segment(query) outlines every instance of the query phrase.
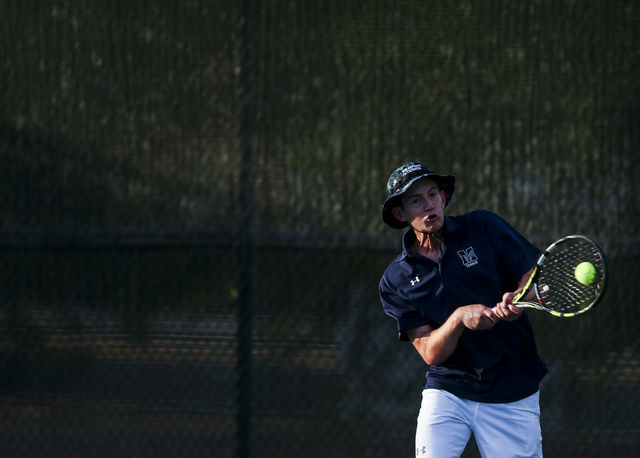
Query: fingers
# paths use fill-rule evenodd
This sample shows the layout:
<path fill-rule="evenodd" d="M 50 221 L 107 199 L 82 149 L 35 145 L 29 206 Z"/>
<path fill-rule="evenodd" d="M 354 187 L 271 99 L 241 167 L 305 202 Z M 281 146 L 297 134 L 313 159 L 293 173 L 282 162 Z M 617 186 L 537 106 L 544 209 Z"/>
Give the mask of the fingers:
<path fill-rule="evenodd" d="M 499 317 L 489 308 L 481 304 L 475 304 L 461 308 L 464 310 L 463 319 L 463 324 L 468 328 L 474 330 L 486 330 L 491 328 L 500 321 Z"/>
<path fill-rule="evenodd" d="M 516 320 L 520 318 L 524 312 L 523 308 L 513 305 L 510 301 L 506 304 L 504 301 L 499 303 L 492 309 L 497 317 L 502 320 L 508 321 L 512 321 Z"/>

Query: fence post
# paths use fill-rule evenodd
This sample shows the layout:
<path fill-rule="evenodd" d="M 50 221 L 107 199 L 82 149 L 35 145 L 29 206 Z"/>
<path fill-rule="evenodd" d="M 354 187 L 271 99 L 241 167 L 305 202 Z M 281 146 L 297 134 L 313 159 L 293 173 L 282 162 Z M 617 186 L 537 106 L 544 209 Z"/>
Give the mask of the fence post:
<path fill-rule="evenodd" d="M 252 360 L 253 340 L 252 311 L 253 294 L 252 290 L 253 278 L 253 240 L 252 221 L 255 208 L 254 195 L 254 175 L 253 156 L 256 132 L 256 119 L 258 90 L 257 71 L 257 14 L 254 0 L 243 0 L 241 15 L 241 37 L 240 110 L 240 142 L 241 156 L 238 197 L 239 223 L 236 242 L 237 282 L 238 299 L 237 318 L 237 412 L 236 422 L 237 458 L 249 458 L 251 454 L 252 430 Z"/>

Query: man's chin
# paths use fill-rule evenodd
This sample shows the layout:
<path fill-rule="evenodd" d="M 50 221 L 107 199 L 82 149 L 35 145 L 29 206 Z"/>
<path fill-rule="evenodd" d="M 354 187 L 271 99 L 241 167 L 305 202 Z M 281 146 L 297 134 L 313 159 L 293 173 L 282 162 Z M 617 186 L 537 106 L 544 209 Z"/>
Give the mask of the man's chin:
<path fill-rule="evenodd" d="M 416 230 L 424 234 L 431 235 L 437 235 L 440 231 L 442 229 L 442 225 L 438 224 L 430 224 L 426 225 L 422 224 L 423 225 L 413 227 L 415 231 Z"/>

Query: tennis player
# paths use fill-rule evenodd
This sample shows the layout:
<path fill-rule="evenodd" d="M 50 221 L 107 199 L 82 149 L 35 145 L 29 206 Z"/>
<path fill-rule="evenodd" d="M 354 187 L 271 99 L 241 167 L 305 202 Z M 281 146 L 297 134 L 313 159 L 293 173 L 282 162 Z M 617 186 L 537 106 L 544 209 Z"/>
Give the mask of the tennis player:
<path fill-rule="evenodd" d="M 539 398 L 539 382 L 547 372 L 547 366 L 538 356 L 531 324 L 524 310 L 510 304 L 512 299 L 525 285 L 539 251 L 502 218 L 491 212 L 480 210 L 453 217 L 445 215 L 445 209 L 450 202 L 455 188 L 455 176 L 434 174 L 424 163 L 412 162 L 400 167 L 391 174 L 387 184 L 387 197 L 382 210 L 382 221 L 394 229 L 409 228 L 402 238 L 402 252 L 388 267 L 380 282 L 380 296 L 385 312 L 396 320 L 400 340 L 411 341 L 429 367 L 418 417 L 415 444 L 417 457 L 460 457 L 473 432 L 481 455 L 488 458 L 542 457 Z"/>

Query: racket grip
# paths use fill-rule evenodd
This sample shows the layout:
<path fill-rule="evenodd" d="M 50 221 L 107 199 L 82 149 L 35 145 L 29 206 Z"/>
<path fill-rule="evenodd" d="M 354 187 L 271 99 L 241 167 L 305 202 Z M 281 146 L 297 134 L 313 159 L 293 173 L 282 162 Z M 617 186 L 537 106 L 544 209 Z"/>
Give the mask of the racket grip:
<path fill-rule="evenodd" d="M 490 309 L 495 313 L 496 311 L 497 306 L 495 306 Z M 521 308 L 518 304 L 514 304 L 513 302 L 509 305 L 513 305 L 517 307 Z"/>

